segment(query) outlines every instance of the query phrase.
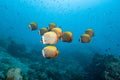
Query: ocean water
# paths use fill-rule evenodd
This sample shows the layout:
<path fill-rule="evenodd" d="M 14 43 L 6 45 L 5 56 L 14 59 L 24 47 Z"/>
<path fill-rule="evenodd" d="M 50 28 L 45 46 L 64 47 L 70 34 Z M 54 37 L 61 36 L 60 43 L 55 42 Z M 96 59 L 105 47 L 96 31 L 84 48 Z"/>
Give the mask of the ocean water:
<path fill-rule="evenodd" d="M 84 80 L 86 79 L 80 79 L 80 73 L 85 76 L 85 72 L 80 69 L 84 68 L 81 66 L 87 67 L 85 66 L 89 65 L 95 53 L 110 55 L 120 56 L 120 34 L 119 36 L 120 30 L 120 4 L 119 6 L 120 1 L 118 0 L 0 0 L 0 46 L 5 49 L 6 52 L 16 59 L 16 58 L 26 65 L 30 68 L 28 65 L 32 64 L 33 71 L 30 76 L 28 73 L 27 76 L 28 78 L 32 76 L 30 80 Z M 39 29 L 43 27 L 48 27 L 48 24 L 53 22 L 56 23 L 58 27 L 60 27 L 63 31 L 71 31 L 73 35 L 73 41 L 69 43 L 63 42 L 59 40 L 59 42 L 55 45 L 58 49 L 59 50 L 59 54 L 58 58 L 52 59 L 45 59 L 42 55 L 42 50 L 46 45 L 45 45 L 40 42 L 41 36 L 37 34 Z M 95 34 L 91 41 L 88 43 L 81 43 L 79 40 L 81 35 L 84 34 L 85 30 L 90 28 L 93 29 Z M 38 30 L 32 31 L 28 29 L 28 24 L 29 26 L 30 22 L 36 22 L 38 25 Z M 87 78 L 86 80 L 95 80 L 93 79 L 89 79 Z M 18 68 L 18 63 L 16 65 Z M 19 66 L 20 69 L 22 67 L 20 66 Z M 27 80 L 27 79 L 23 79 L 23 80 Z M 11 46 L 8 45 L 13 45 Z M 30 63 L 28 62 L 31 61 Z M 50 75 L 47 74 L 52 74 Z"/>

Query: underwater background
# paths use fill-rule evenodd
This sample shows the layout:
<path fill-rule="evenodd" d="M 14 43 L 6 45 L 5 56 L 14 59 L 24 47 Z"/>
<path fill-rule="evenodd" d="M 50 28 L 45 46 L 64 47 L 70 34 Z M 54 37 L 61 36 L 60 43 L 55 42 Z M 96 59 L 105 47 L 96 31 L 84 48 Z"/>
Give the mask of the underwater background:
<path fill-rule="evenodd" d="M 120 33 L 120 1 L 118 0 L 0 0 L 0 80 L 120 80 Z M 52 59 L 47 59 L 42 56 L 42 49 L 47 45 L 43 45 L 40 41 L 41 37 L 38 33 L 38 31 L 30 31 L 28 26 L 32 22 L 36 22 L 39 29 L 43 27 L 48 27 L 48 24 L 53 22 L 57 24 L 58 27 L 62 28 L 63 31 L 71 31 L 73 35 L 73 41 L 69 43 L 64 42 L 60 41 L 55 45 L 59 50 L 59 54 L 58 58 Z M 95 35 L 89 43 L 82 43 L 79 41 L 80 37 L 89 27 L 94 30 Z"/>

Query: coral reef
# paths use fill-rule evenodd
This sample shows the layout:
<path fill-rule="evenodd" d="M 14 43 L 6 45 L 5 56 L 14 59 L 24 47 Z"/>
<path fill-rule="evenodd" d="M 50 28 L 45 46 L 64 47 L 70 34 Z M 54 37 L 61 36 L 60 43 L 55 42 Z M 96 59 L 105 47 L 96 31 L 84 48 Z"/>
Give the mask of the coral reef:
<path fill-rule="evenodd" d="M 24 49 L 21 49 L 23 45 L 20 45 L 13 42 L 11 42 L 7 49 L 5 49 L 1 47 L 0 48 L 0 70 L 1 74 L 0 75 L 0 79 L 2 79 L 4 80 L 8 78 L 8 80 L 16 80 L 12 78 L 16 76 L 13 76 L 14 72 L 13 72 L 14 70 L 12 69 L 16 68 L 20 68 L 21 69 L 23 74 L 22 76 L 22 80 L 76 80 L 74 79 L 79 80 L 83 80 L 81 73 L 83 69 L 81 68 L 83 67 L 80 67 L 79 63 L 75 62 L 77 61 L 62 59 L 64 58 L 54 59 L 56 60 L 52 59 L 48 59 L 50 60 L 42 58 L 42 55 L 40 55 L 40 52 L 34 49 L 29 50 L 31 51 L 26 51 L 24 47 Z M 13 77 L 7 78 L 9 77 L 8 74 L 9 74 Z M 66 63 L 67 65 L 67 66 L 65 65 Z M 12 73 L 10 73 L 11 71 Z M 21 77 L 20 75 L 19 77 Z M 75 65 L 77 66 L 74 66 Z"/>
<path fill-rule="evenodd" d="M 80 64 L 80 60 L 83 60 L 78 57 L 72 58 L 74 57 L 68 58 L 63 56 L 56 59 L 44 59 L 40 53 L 42 53 L 38 50 L 34 49 L 27 50 L 29 49 L 23 44 L 19 44 L 13 41 L 12 41 L 5 43 L 5 42 L 1 45 L 0 46 L 0 80 L 39 80 L 120 80 L 120 57 L 118 57 L 114 55 L 109 55 L 95 54 L 93 57 L 91 63 L 89 59 L 87 66 L 84 65 L 84 66 Z M 3 45 L 6 44 L 5 46 Z M 22 70 L 22 74 L 21 72 Z M 8 43 L 10 44 L 7 44 Z"/>
<path fill-rule="evenodd" d="M 28 66 L 20 62 L 20 60 L 11 56 L 8 52 L 7 54 L 7 51 L 6 51 L 0 47 L 0 79 L 5 80 L 6 79 L 6 75 L 5 77 L 7 70 L 8 72 L 8 69 L 17 67 L 21 69 L 22 70 L 24 74 L 28 72 L 29 68 Z"/>
<path fill-rule="evenodd" d="M 105 73 L 105 79 L 108 80 L 120 80 L 120 59 L 118 58 L 117 60 L 112 62 L 107 65 Z"/>
<path fill-rule="evenodd" d="M 0 46 L 6 48 L 7 48 L 7 45 L 5 40 L 4 39 L 0 39 Z"/>
<path fill-rule="evenodd" d="M 80 67 L 80 66 L 77 62 L 71 61 L 67 61 L 66 59 L 66 62 L 62 62 L 65 60 L 61 60 L 57 59 L 59 60 L 45 60 L 44 62 L 34 63 L 30 65 L 31 70 L 28 72 L 28 76 L 29 74 L 32 80 L 36 79 L 37 80 L 84 80 L 82 75 L 81 74 L 83 71 L 82 67 Z M 68 65 L 65 65 L 66 64 Z M 74 66 L 75 65 L 77 66 Z M 33 78 L 35 79 L 32 79 Z"/>
<path fill-rule="evenodd" d="M 8 53 L 9 53 L 13 56 L 16 57 L 23 56 L 25 51 L 26 51 L 26 48 L 24 44 L 18 44 L 14 41 L 11 41 L 10 44 L 9 44 L 7 49 Z"/>
<path fill-rule="evenodd" d="M 120 57 L 117 57 L 113 55 L 107 55 L 95 54 L 92 61 L 90 65 L 85 68 L 85 69 L 87 73 L 87 80 L 120 80 Z"/>
<path fill-rule="evenodd" d="M 21 75 L 21 69 L 19 68 L 13 68 L 9 69 L 6 75 L 7 76 L 7 80 L 23 80 L 23 77 Z"/>

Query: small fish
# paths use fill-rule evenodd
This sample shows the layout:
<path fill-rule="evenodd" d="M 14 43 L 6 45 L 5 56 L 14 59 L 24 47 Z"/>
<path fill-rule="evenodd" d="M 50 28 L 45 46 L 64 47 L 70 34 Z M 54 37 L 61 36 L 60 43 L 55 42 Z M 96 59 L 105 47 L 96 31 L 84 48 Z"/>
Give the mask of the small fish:
<path fill-rule="evenodd" d="M 108 49 L 105 49 L 105 52 L 108 52 Z"/>
<path fill-rule="evenodd" d="M 6 4 L 4 7 L 7 11 L 8 7 Z"/>
<path fill-rule="evenodd" d="M 117 47 L 120 47 L 120 44 L 116 44 Z"/>
<path fill-rule="evenodd" d="M 105 48 L 105 52 L 109 52 L 111 48 L 107 48 L 106 50 Z"/>
<path fill-rule="evenodd" d="M 111 48 L 108 48 L 109 51 Z"/>

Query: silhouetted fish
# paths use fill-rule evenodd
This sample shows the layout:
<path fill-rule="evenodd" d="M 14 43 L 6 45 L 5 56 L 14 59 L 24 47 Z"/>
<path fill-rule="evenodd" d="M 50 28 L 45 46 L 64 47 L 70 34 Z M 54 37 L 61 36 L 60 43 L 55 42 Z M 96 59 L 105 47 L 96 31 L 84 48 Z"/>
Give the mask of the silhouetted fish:
<path fill-rule="evenodd" d="M 120 44 L 116 44 L 117 47 L 120 47 Z"/>

